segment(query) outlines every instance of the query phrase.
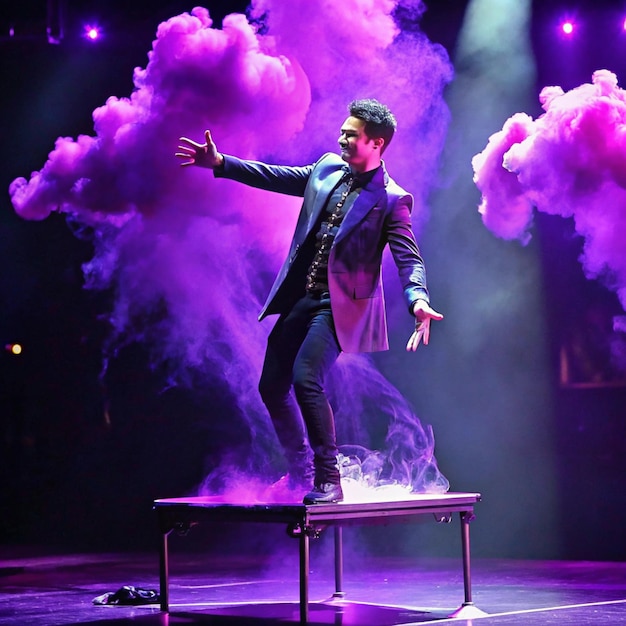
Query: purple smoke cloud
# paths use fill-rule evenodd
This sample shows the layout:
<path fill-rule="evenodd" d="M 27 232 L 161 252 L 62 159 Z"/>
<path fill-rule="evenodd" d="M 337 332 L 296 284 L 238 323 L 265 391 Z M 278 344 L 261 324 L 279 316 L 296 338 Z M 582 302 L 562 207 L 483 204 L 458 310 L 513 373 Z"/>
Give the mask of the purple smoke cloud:
<path fill-rule="evenodd" d="M 388 165 L 395 178 L 417 195 L 416 221 L 424 218 L 424 200 L 430 188 L 447 127 L 448 113 L 441 92 L 453 73 L 445 51 L 414 28 L 405 34 L 392 17 L 399 5 L 415 14 L 423 10 L 422 0 L 346 0 L 328 10 L 307 1 L 258 0 L 251 5 L 251 19 L 263 20 L 262 28 L 239 13 L 225 17 L 221 29 L 214 28 L 208 10 L 199 7 L 160 23 L 145 69 L 136 67 L 131 97 L 112 97 L 93 113 L 95 136 L 60 137 L 41 171 L 12 182 L 9 192 L 16 212 L 25 219 L 40 220 L 58 210 L 93 239 L 94 258 L 84 266 L 86 288 L 113 291 L 116 299 L 109 315 L 112 348 L 137 340 L 150 345 L 155 362 L 167 362 L 175 367 L 177 381 L 189 370 L 201 371 L 208 382 L 217 376 L 226 381 L 254 433 L 271 430 L 256 390 L 269 325 L 255 320 L 273 277 L 287 251 L 300 200 L 249 189 L 229 181 L 217 180 L 206 170 L 180 167 L 173 155 L 180 136 L 201 138 L 205 128 L 210 128 L 220 150 L 243 157 L 287 162 L 310 163 L 323 152 L 335 149 L 339 127 L 347 115 L 347 102 L 360 97 L 376 97 L 389 104 L 398 117 L 401 129 L 389 150 Z M 376 402 L 377 389 L 361 390 L 369 402 Z"/>
<path fill-rule="evenodd" d="M 626 92 L 618 86 L 617 77 L 608 70 L 599 70 L 593 73 L 592 83 L 580 85 L 566 93 L 559 87 L 546 87 L 541 91 L 540 100 L 545 112 L 535 120 L 523 113 L 518 113 L 506 121 L 502 130 L 491 136 L 485 150 L 473 158 L 474 179 L 483 196 L 479 210 L 486 227 L 499 237 L 520 240 L 523 244 L 529 240 L 534 208 L 546 213 L 573 218 L 577 233 L 585 240 L 581 262 L 587 278 L 602 278 L 617 294 L 622 306 L 626 310 L 626 136 Z"/>

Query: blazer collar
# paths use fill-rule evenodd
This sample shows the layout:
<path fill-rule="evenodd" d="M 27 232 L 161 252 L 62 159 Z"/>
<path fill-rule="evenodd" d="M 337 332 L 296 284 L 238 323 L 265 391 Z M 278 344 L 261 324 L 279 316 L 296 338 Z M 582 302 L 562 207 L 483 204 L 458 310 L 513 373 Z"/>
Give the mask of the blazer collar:
<path fill-rule="evenodd" d="M 356 174 L 355 177 L 358 182 L 360 187 L 371 191 L 381 186 L 385 186 L 388 182 L 388 176 L 383 162 L 381 160 L 381 165 L 374 170 L 359 174 Z M 347 164 L 341 168 L 342 171 L 342 175 L 348 175 L 352 172 Z"/>
<path fill-rule="evenodd" d="M 375 170 L 373 175 L 362 189 L 354 204 L 346 215 L 337 235 L 339 239 L 362 219 L 369 210 L 375 206 L 382 195 L 389 180 L 384 163 L 381 160 L 381 166 Z M 347 163 L 329 175 L 323 185 L 323 191 L 320 195 L 320 199 L 330 192 L 345 175 L 349 175 L 351 171 Z M 307 224 L 302 236 L 306 236 L 314 226 L 323 207 L 323 202 L 317 202 L 308 218 Z"/>
<path fill-rule="evenodd" d="M 345 216 L 335 239 L 335 244 L 342 239 L 356 226 L 360 223 L 367 214 L 371 210 L 377 205 L 384 195 L 386 185 L 389 179 L 384 166 L 381 162 L 381 167 L 377 169 L 371 180 L 365 186 L 359 194 L 354 203 Z"/>

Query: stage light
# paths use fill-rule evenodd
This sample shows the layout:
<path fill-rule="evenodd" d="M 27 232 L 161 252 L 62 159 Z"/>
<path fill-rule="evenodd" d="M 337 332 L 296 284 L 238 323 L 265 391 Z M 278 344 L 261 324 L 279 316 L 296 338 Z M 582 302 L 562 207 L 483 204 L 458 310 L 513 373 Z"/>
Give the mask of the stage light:
<path fill-rule="evenodd" d="M 14 355 L 20 355 L 22 352 L 22 347 L 20 344 L 16 343 L 12 343 L 10 344 L 6 344 L 4 349 Z"/>
<path fill-rule="evenodd" d="M 98 26 L 90 25 L 85 25 L 84 30 L 84 37 L 91 41 L 95 41 L 99 40 L 102 36 L 101 30 Z"/>
<path fill-rule="evenodd" d="M 566 35 L 572 35 L 574 30 L 574 23 L 568 20 L 562 23 L 561 28 L 562 32 Z"/>

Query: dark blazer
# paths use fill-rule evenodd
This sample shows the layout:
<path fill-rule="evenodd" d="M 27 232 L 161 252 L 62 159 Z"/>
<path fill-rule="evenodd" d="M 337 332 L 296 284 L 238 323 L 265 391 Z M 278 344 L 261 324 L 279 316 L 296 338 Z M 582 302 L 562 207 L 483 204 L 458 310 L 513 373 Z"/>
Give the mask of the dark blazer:
<path fill-rule="evenodd" d="M 371 181 L 362 190 L 344 218 L 333 243 L 329 257 L 328 278 L 331 306 L 339 344 L 344 352 L 371 352 L 389 349 L 381 270 L 383 250 L 388 243 L 399 273 L 408 308 L 418 299 L 428 300 L 424 265 L 411 226 L 410 214 L 414 199 L 389 177 L 383 164 Z M 293 297 L 285 287 L 296 257 L 309 232 L 314 228 L 331 192 L 349 167 L 338 155 L 327 153 L 312 165 L 301 167 L 275 166 L 224 155 L 224 167 L 215 170 L 215 175 L 235 180 L 254 187 L 304 198 L 287 259 L 279 272 L 259 317 L 287 312 L 293 303 Z"/>

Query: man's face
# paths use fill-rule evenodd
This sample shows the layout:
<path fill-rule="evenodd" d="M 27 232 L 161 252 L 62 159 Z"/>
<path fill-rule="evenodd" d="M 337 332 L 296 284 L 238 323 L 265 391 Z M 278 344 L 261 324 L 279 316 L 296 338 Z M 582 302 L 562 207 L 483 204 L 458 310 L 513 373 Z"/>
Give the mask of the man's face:
<path fill-rule="evenodd" d="M 359 172 L 364 172 L 378 167 L 380 160 L 380 149 L 382 146 L 382 139 L 370 139 L 365 132 L 365 122 L 358 118 L 349 116 L 341 127 L 341 133 L 338 141 L 341 151 L 341 158 L 349 164 L 354 171 Z"/>

